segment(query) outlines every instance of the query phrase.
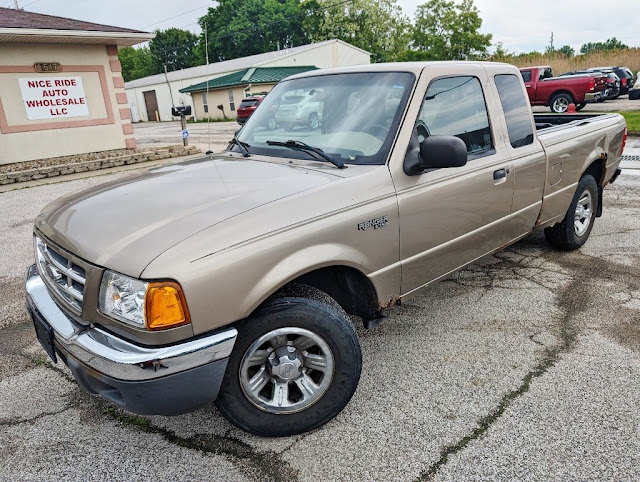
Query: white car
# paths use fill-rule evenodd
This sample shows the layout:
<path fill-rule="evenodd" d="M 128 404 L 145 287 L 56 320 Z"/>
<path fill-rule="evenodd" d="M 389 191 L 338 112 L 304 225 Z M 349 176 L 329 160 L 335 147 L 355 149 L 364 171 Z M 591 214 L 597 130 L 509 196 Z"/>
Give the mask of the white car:
<path fill-rule="evenodd" d="M 275 120 L 277 124 L 286 129 L 291 129 L 297 125 L 302 125 L 307 126 L 311 129 L 316 129 L 321 125 L 322 119 L 322 113 L 324 102 L 317 100 L 319 91 L 313 90 L 310 92 L 297 95 L 291 95 L 283 97 L 275 114 Z"/>

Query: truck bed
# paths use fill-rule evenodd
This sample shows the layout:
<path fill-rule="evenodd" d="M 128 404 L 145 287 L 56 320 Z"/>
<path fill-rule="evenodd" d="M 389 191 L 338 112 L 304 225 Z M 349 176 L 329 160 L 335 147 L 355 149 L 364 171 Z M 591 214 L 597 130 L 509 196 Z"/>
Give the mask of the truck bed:
<path fill-rule="evenodd" d="M 594 119 L 599 118 L 605 118 L 602 116 L 608 116 L 611 114 L 584 114 L 580 113 L 572 114 L 555 114 L 533 113 L 536 129 L 540 134 L 540 131 L 569 124 L 574 126 L 583 125 L 589 123 Z"/>

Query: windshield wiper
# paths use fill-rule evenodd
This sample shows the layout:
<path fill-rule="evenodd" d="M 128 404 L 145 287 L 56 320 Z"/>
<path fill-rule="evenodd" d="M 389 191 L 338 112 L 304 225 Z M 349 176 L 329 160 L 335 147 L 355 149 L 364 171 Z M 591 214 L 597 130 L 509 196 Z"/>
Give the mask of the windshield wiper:
<path fill-rule="evenodd" d="M 243 155 L 243 157 L 249 157 L 250 155 L 248 148 L 251 147 L 250 145 L 242 141 L 241 141 L 234 137 L 229 142 L 229 144 L 233 145 L 237 145 L 240 149 Z"/>
<path fill-rule="evenodd" d="M 286 142 L 266 140 L 266 144 L 274 146 L 280 146 L 287 147 L 294 150 L 305 151 L 303 152 L 313 153 L 319 156 L 323 159 L 330 162 L 340 169 L 342 169 L 346 167 L 342 161 L 331 156 L 325 153 L 322 149 L 312 146 L 301 141 L 295 140 L 287 140 Z"/>

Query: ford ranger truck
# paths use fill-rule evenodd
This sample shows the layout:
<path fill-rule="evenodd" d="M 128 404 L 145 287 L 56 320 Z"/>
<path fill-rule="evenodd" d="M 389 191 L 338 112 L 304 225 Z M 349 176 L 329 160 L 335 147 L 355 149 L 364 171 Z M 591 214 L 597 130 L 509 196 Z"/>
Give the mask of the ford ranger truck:
<path fill-rule="evenodd" d="M 523 78 L 531 106 L 548 106 L 555 113 L 565 113 L 571 103 L 575 104 L 577 111 L 585 107 L 587 103 L 601 101 L 606 99 L 607 78 L 606 74 L 596 73 L 576 76 L 554 77 L 550 66 L 540 66 L 536 67 L 521 68 L 520 71 Z"/>
<path fill-rule="evenodd" d="M 36 217 L 33 238 L 36 264 L 29 269 L 26 282 L 27 302 L 39 341 L 52 359 L 64 362 L 82 387 L 120 407 L 139 414 L 178 414 L 215 401 L 220 412 L 237 427 L 262 436 L 286 436 L 314 429 L 335 417 L 352 398 L 361 375 L 362 357 L 353 319 L 369 328 L 381 322 L 385 310 L 415 295 L 426 286 L 542 228 L 551 246 L 572 251 L 585 243 L 602 209 L 603 189 L 616 176 L 627 132 L 621 115 L 532 115 L 519 69 L 500 63 L 438 62 L 380 64 L 323 70 L 292 76 L 275 86 L 223 152 L 143 171 L 53 201 Z M 266 122 L 283 99 L 312 93 L 321 110 L 318 124 L 269 128 Z"/>

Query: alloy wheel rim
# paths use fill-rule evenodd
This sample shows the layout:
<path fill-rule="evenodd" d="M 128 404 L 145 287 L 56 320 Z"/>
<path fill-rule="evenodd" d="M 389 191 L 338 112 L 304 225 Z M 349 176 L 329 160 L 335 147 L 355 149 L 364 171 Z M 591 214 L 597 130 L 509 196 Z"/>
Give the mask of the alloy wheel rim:
<path fill-rule="evenodd" d="M 564 98 L 559 98 L 554 102 L 555 110 L 556 112 L 561 113 L 565 112 L 568 108 L 569 102 Z"/>
<path fill-rule="evenodd" d="M 593 199 L 590 191 L 586 190 L 582 194 L 576 206 L 574 217 L 574 228 L 575 234 L 579 237 L 585 234 L 590 225 L 593 212 Z"/>
<path fill-rule="evenodd" d="M 239 373 L 241 387 L 245 396 L 254 406 L 269 413 L 284 414 L 302 411 L 317 402 L 327 391 L 333 378 L 335 360 L 332 351 L 322 337 L 312 331 L 295 327 L 287 327 L 270 331 L 253 342 L 246 351 L 241 361 Z"/>

